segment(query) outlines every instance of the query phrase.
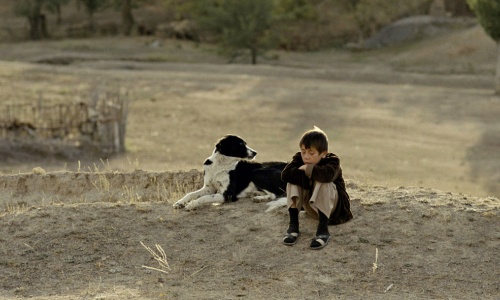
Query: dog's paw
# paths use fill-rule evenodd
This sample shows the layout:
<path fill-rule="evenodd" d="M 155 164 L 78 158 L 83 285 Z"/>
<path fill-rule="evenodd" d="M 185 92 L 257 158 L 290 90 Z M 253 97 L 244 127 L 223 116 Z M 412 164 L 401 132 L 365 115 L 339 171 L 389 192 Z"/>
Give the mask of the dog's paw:
<path fill-rule="evenodd" d="M 184 207 L 185 210 L 190 211 L 195 210 L 198 206 L 195 202 L 191 202 L 186 205 Z"/>
<path fill-rule="evenodd" d="M 266 212 L 270 212 L 282 207 L 286 207 L 287 205 L 287 199 L 286 197 L 282 197 L 270 202 L 266 203 L 268 207 L 266 210 Z"/>
<path fill-rule="evenodd" d="M 274 199 L 275 198 L 269 195 L 263 195 L 261 196 L 256 196 L 252 198 L 252 201 L 255 203 L 269 202 L 270 201 Z"/>
<path fill-rule="evenodd" d="M 180 209 L 185 207 L 185 205 L 179 201 L 175 203 L 174 202 L 173 207 L 176 209 Z"/>
<path fill-rule="evenodd" d="M 259 196 L 265 196 L 266 194 L 265 192 L 261 191 L 251 191 L 247 192 L 244 196 L 246 198 L 252 198 L 252 199 Z"/>

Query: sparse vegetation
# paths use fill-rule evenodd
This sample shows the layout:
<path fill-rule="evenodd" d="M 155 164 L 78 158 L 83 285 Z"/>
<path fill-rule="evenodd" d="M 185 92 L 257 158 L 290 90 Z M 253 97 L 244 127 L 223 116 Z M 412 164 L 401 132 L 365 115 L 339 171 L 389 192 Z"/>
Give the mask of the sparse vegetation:
<path fill-rule="evenodd" d="M 141 241 L 140 243 L 150 254 L 159 265 L 159 268 L 152 267 L 143 265 L 142 267 L 147 269 L 156 271 L 168 274 L 168 270 L 170 270 L 170 266 L 169 266 L 166 254 L 164 250 L 160 245 L 156 244 L 155 243 L 156 251 L 147 246 Z"/>
<path fill-rule="evenodd" d="M 256 64 L 258 55 L 270 48 L 271 35 L 271 30 L 273 23 L 273 1 L 263 0 L 249 0 L 233 1 L 229 0 L 219 1 L 199 1 L 198 5 L 202 21 L 200 25 L 206 27 L 216 35 L 220 43 L 221 51 L 227 53 L 230 57 L 234 57 L 238 56 L 241 50 L 249 50 L 252 64 Z"/>

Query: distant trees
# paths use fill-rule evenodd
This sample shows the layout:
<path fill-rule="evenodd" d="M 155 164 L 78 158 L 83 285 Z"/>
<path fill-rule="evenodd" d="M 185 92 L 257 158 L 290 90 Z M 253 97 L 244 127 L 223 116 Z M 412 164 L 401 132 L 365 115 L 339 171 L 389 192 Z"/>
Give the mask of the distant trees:
<path fill-rule="evenodd" d="M 314 3 L 319 1 L 303 0 L 279 0 L 275 2 L 275 9 L 274 13 L 277 19 L 282 20 L 309 20 L 316 19 L 317 16 L 316 7 Z"/>
<path fill-rule="evenodd" d="M 360 43 L 363 38 L 372 34 L 382 25 L 404 16 L 410 15 L 430 4 L 431 0 L 73 0 L 11 0 L 14 13 L 28 20 L 29 28 L 29 38 L 36 40 L 49 37 L 45 12 L 49 12 L 57 15 L 57 24 L 61 23 L 62 8 L 66 5 L 72 4 L 84 9 L 88 16 L 88 28 L 95 30 L 94 14 L 100 11 L 113 8 L 121 12 L 122 34 L 131 35 L 135 24 L 133 10 L 149 3 L 154 4 L 158 8 L 165 9 L 166 21 L 171 20 L 180 21 L 187 19 L 195 23 L 217 41 L 222 51 L 234 58 L 243 53 L 249 53 L 253 64 L 257 64 L 257 58 L 271 48 L 278 45 L 286 49 L 293 49 L 297 45 L 307 45 L 303 49 L 309 49 L 310 44 L 326 45 L 339 36 L 317 34 L 333 23 L 328 21 L 338 16 L 346 17 L 342 20 L 356 25 L 350 28 L 349 37 L 341 36 L 345 40 L 353 38 L 352 32 L 358 31 Z M 498 59 L 495 84 L 496 93 L 500 94 L 500 0 L 453 0 L 459 2 L 467 1 L 470 8 L 474 11 L 485 30 L 498 44 Z M 327 15 L 327 22 L 320 8 L 328 2 L 330 8 L 338 13 Z"/>
<path fill-rule="evenodd" d="M 243 49 L 249 50 L 251 57 L 252 64 L 257 64 L 257 55 L 269 48 L 270 42 L 269 38 L 270 34 L 270 30 L 273 22 L 273 1 L 267 0 L 240 0 L 236 1 L 232 0 L 205 0 L 198 3 L 197 11 L 200 13 L 200 20 L 203 26 L 209 29 L 218 36 L 221 47 L 224 51 L 234 57 Z"/>
<path fill-rule="evenodd" d="M 91 30 L 95 30 L 94 15 L 95 13 L 106 8 L 109 4 L 108 0 L 75 0 L 78 1 L 84 7 L 86 11 L 88 16 L 89 26 Z"/>
<path fill-rule="evenodd" d="M 148 3 L 154 3 L 154 0 L 66 0 L 15 0 L 12 7 L 15 14 L 27 18 L 29 22 L 30 30 L 30 38 L 36 40 L 49 37 L 46 22 L 46 17 L 43 11 L 47 11 L 56 15 L 56 23 L 61 25 L 62 19 L 62 7 L 70 3 L 74 3 L 79 9 L 83 7 L 87 14 L 88 18 L 88 24 L 91 31 L 95 30 L 94 14 L 98 12 L 113 7 L 121 12 L 122 32 L 126 35 L 131 35 L 135 21 L 132 12 L 133 9 Z"/>
<path fill-rule="evenodd" d="M 277 44 L 280 38 L 279 34 L 275 29 L 277 24 L 297 20 L 313 19 L 316 15 L 315 1 L 300 0 L 198 0 L 189 5 L 189 1 L 173 0 L 164 0 L 169 3 L 181 4 L 183 15 L 188 12 L 203 27 L 216 37 L 223 53 L 227 54 L 233 58 L 241 54 L 242 50 L 247 50 L 250 54 L 252 64 L 256 64 L 258 57 Z"/>
<path fill-rule="evenodd" d="M 150 0 L 113 0 L 113 3 L 116 9 L 120 10 L 121 13 L 122 29 L 124 35 L 129 36 L 132 32 L 133 27 L 135 23 L 135 20 L 132 11 L 134 8 L 138 8 L 141 4 L 145 4 L 154 1 Z"/>
<path fill-rule="evenodd" d="M 274 18 L 273 27 L 273 38 L 279 39 L 275 43 L 278 47 L 289 50 L 308 49 L 313 49 L 318 44 L 321 34 L 319 28 L 325 28 L 319 19 L 319 10 L 316 5 L 322 1 L 300 0 L 276 0 L 273 14 Z"/>
<path fill-rule="evenodd" d="M 123 29 L 123 33 L 128 37 L 131 33 L 132 29 L 135 22 L 132 12 L 133 4 L 133 0 L 115 0 L 115 4 L 118 9 L 120 9 L 121 13 L 122 25 Z"/>
<path fill-rule="evenodd" d="M 31 39 L 35 40 L 42 39 L 48 37 L 48 33 L 46 23 L 46 19 L 44 14 L 42 14 L 42 9 L 47 0 L 18 0 L 14 2 L 13 10 L 15 14 L 24 17 L 28 19 L 29 25 L 29 34 Z"/>
<path fill-rule="evenodd" d="M 61 11 L 62 6 L 66 5 L 72 0 L 47 0 L 47 4 L 46 6 L 48 11 L 49 11 L 56 14 L 57 18 L 57 24 L 61 24 L 62 20 L 62 15 Z"/>
<path fill-rule="evenodd" d="M 495 93 L 500 95 L 500 0 L 467 0 L 468 4 L 477 17 L 479 22 L 484 29 L 487 34 L 497 43 L 497 52 L 498 56 L 497 63 L 495 81 Z"/>

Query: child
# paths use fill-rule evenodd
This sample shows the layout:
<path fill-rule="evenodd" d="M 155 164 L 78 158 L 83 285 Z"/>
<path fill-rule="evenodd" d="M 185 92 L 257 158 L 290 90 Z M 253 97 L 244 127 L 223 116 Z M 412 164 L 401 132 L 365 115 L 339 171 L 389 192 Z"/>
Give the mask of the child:
<path fill-rule="evenodd" d="M 310 249 L 321 249 L 327 245 L 330 239 L 328 224 L 335 225 L 347 222 L 353 217 L 350 208 L 350 199 L 346 190 L 338 155 L 328 152 L 328 138 L 323 131 L 315 126 L 315 128 L 304 133 L 299 143 L 300 151 L 293 156 L 292 160 L 285 168 L 282 173 L 282 180 L 287 183 L 287 203 L 290 220 L 289 227 L 283 241 L 284 245 L 294 245 L 297 241 L 299 234 L 299 224 L 298 215 L 300 210 L 304 209 L 308 215 L 320 220 L 315 235 L 310 245 Z"/>

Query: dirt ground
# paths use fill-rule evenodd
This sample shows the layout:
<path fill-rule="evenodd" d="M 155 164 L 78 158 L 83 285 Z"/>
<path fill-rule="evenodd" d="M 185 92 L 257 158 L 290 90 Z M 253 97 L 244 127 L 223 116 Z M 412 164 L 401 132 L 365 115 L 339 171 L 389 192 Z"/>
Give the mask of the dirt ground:
<path fill-rule="evenodd" d="M 288 218 L 285 208 L 266 213 L 266 203 L 254 203 L 248 199 L 218 206 L 207 206 L 191 212 L 173 209 L 171 205 L 177 196 L 200 186 L 202 175 L 194 170 L 190 172 L 73 173 L 25 174 L 2 177 L 2 189 L 9 192 L 18 202 L 0 217 L 0 299 L 241 299 L 496 299 L 500 293 L 498 249 L 500 245 L 499 219 L 500 201 L 496 198 L 476 198 L 425 188 L 368 186 L 349 180 L 347 185 L 352 199 L 353 220 L 343 225 L 329 227 L 334 238 L 326 248 L 319 251 L 307 249 L 315 230 L 316 222 L 305 215 L 300 216 L 302 236 L 294 247 L 281 245 L 282 234 L 286 229 Z M 157 244 L 165 251 L 169 268 L 162 268 L 140 242 L 157 251 Z M 161 269 L 167 273 L 149 269 L 142 266 Z M 130 194 L 127 186 L 136 188 Z"/>
<path fill-rule="evenodd" d="M 226 64 L 209 48 L 167 41 L 160 49 L 149 47 L 149 41 L 134 39 L 113 39 L 7 44 L 0 44 L 0 102 L 83 97 L 90 91 L 110 89 L 128 90 L 132 100 L 127 130 L 127 153 L 117 157 L 100 158 L 67 156 L 52 157 L 38 149 L 22 153 L 2 144 L 0 150 L 0 300 L 8 299 L 395 299 L 497 299 L 500 292 L 500 260 L 498 152 L 500 104 L 492 92 L 492 55 L 494 46 L 477 27 L 439 41 L 423 41 L 415 46 L 382 52 L 352 53 L 329 51 L 314 53 L 280 53 L 280 60 L 268 60 L 260 65 Z M 288 160 L 297 149 L 299 134 L 316 124 L 330 136 L 333 151 L 341 157 L 355 219 L 343 225 L 329 227 L 334 239 L 325 249 L 314 251 L 307 249 L 317 224 L 301 214 L 301 238 L 293 248 L 280 244 L 289 219 L 284 209 L 266 213 L 266 205 L 246 199 L 218 206 L 207 206 L 191 212 L 172 209 L 173 202 L 201 185 L 201 163 L 211 154 L 215 141 L 226 133 L 240 134 L 258 153 L 257 160 Z M 163 272 L 144 267 L 161 268 L 141 243 L 155 250 L 164 249 L 169 268 Z M 36 62 L 62 59 L 72 62 L 65 66 Z"/>

